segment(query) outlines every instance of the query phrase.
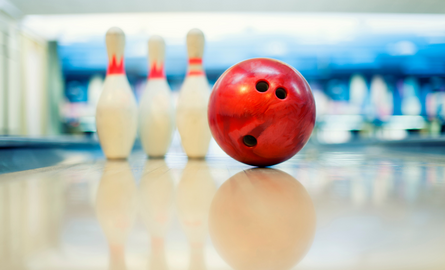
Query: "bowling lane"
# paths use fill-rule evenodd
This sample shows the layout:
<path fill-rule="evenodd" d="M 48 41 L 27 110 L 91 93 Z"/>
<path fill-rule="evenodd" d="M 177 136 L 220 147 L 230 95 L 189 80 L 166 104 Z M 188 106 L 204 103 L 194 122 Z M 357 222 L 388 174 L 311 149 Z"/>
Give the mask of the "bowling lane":
<path fill-rule="evenodd" d="M 0 175 L 0 269 L 263 269 L 288 269 L 301 259 L 295 269 L 445 269 L 445 156 L 418 152 L 396 152 L 385 149 L 360 147 L 322 148 L 309 145 L 291 160 L 268 169 L 253 168 L 239 163 L 213 149 L 206 160 L 189 160 L 179 151 L 171 151 L 165 159 L 146 160 L 142 152 L 135 151 L 127 161 L 106 161 L 100 158 L 82 159 L 67 163 L 61 162 L 48 167 Z"/>

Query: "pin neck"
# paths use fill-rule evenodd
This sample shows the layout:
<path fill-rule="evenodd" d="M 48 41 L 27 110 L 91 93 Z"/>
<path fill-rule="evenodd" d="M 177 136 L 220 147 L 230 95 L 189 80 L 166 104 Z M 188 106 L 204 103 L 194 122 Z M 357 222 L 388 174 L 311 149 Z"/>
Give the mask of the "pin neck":
<path fill-rule="evenodd" d="M 116 55 L 113 55 L 111 61 L 109 61 L 109 64 L 107 70 L 107 75 L 116 74 L 125 74 L 124 63 L 124 59 L 123 55 L 119 61 L 116 60 Z"/>
<path fill-rule="evenodd" d="M 167 77 L 165 76 L 164 67 L 164 63 L 162 62 L 153 61 L 150 65 L 149 79 L 163 78 Z"/>
<path fill-rule="evenodd" d="M 189 58 L 189 61 L 188 76 L 198 76 L 205 75 L 205 73 L 202 64 L 202 58 Z"/>

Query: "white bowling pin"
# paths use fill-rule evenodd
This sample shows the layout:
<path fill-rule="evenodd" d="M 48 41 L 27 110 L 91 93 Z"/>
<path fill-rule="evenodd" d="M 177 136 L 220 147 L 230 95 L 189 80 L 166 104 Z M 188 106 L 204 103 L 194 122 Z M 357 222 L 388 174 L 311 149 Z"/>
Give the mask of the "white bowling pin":
<path fill-rule="evenodd" d="M 350 107 L 350 112 L 348 113 L 355 114 L 361 114 L 368 92 L 368 88 L 364 76 L 360 74 L 355 74 L 351 77 L 349 89 L 350 101 L 349 103 Z"/>
<path fill-rule="evenodd" d="M 88 91 L 87 89 L 88 95 L 88 103 L 91 107 L 95 109 L 97 106 L 103 87 L 104 80 L 103 79 L 100 75 L 96 75 L 92 76 L 88 84 Z"/>
<path fill-rule="evenodd" d="M 136 137 L 137 127 L 137 106 L 135 98 L 127 79 L 124 69 L 124 58 L 125 36 L 122 30 L 116 27 L 109 29 L 106 35 L 106 41 L 109 63 L 103 90 L 99 99 L 96 111 L 96 122 L 97 132 L 102 149 L 105 155 L 109 159 L 118 159 L 127 158 L 131 151 Z"/>
<path fill-rule="evenodd" d="M 384 119 L 388 116 L 392 115 L 393 111 L 393 96 L 388 86 L 383 77 L 379 75 L 375 75 L 371 80 L 370 91 L 371 104 L 373 109 L 373 116 L 378 119 Z"/>
<path fill-rule="evenodd" d="M 165 155 L 171 143 L 173 134 L 175 128 L 174 117 L 174 109 L 170 87 L 167 83 L 164 71 L 165 49 L 165 43 L 162 37 L 158 36 L 152 36 L 149 40 L 148 44 L 149 62 L 150 71 L 146 87 L 141 99 L 139 107 L 140 137 L 144 150 L 149 157 L 161 157 Z"/>
<path fill-rule="evenodd" d="M 418 80 L 414 77 L 409 77 L 404 80 L 403 85 L 403 91 L 402 102 L 401 106 L 402 114 L 407 115 L 418 115 L 421 113 L 422 107 L 419 97 L 420 88 Z"/>
<path fill-rule="evenodd" d="M 189 64 L 188 73 L 179 94 L 176 117 L 178 130 L 180 134 L 183 148 L 189 158 L 204 158 L 208 150 L 211 136 L 207 118 L 207 109 L 210 92 L 210 88 L 202 66 L 202 59 L 204 48 L 204 34 L 198 29 L 191 29 L 187 35 L 187 44 L 189 60 Z"/>

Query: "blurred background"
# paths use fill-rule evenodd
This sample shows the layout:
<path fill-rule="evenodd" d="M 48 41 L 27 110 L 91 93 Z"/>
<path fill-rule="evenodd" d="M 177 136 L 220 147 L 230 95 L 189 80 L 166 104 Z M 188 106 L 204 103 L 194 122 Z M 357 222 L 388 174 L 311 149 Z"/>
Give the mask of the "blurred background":
<path fill-rule="evenodd" d="M 269 57 L 281 60 L 293 66 L 302 73 L 311 85 L 317 104 L 317 125 L 311 140 L 321 143 L 341 143 L 360 140 L 398 140 L 408 138 L 437 138 L 445 133 L 445 14 L 445 2 L 431 0 L 425 1 L 365 1 L 342 0 L 297 1 L 277 0 L 273 3 L 253 1 L 193 1 L 87 0 L 68 1 L 46 0 L 0 0 L 0 135 L 35 137 L 51 137 L 63 135 L 95 136 L 94 113 L 106 71 L 107 61 L 104 35 L 108 28 L 119 25 L 127 35 L 125 63 L 128 78 L 137 98 L 141 96 L 147 76 L 147 39 L 155 33 L 166 39 L 166 75 L 173 92 L 177 94 L 186 73 L 187 63 L 185 36 L 188 30 L 194 27 L 202 29 L 206 36 L 204 64 L 209 83 L 213 84 L 226 69 L 240 61 L 255 57 Z"/>

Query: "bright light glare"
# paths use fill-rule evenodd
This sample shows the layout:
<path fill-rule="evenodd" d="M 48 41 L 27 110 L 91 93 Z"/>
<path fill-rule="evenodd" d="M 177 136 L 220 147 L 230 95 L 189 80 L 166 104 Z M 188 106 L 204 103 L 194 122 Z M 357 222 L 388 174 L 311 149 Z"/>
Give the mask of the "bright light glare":
<path fill-rule="evenodd" d="M 135 13 L 121 13 L 115 14 L 51 15 L 38 15 L 26 16 L 23 21 L 23 26 L 49 40 L 58 40 L 62 42 L 77 42 L 94 37 L 103 36 L 107 29 L 113 26 L 119 26 L 130 36 L 145 36 L 155 34 L 159 34 L 170 41 L 182 43 L 187 31 L 195 27 L 202 29 L 209 41 L 216 40 L 232 35 L 243 33 L 273 34 L 287 34 L 299 39 L 299 42 L 309 44 L 328 44 L 351 40 L 365 32 L 373 33 L 407 33 L 433 37 L 442 36 L 445 31 L 445 15 L 360 14 L 298 13 Z M 268 44 L 280 52 L 287 49 L 279 44 Z"/>

